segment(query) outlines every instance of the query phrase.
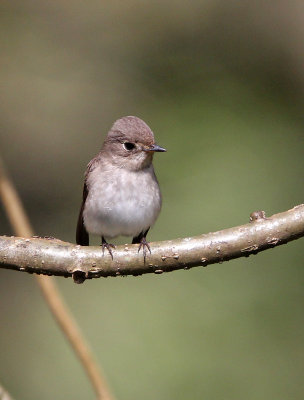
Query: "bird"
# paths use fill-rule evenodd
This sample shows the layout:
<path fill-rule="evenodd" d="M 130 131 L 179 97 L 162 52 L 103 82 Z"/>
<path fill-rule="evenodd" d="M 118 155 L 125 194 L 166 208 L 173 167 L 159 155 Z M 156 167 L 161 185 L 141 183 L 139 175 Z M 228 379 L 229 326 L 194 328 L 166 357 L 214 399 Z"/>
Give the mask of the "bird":
<path fill-rule="evenodd" d="M 142 247 L 144 259 L 146 259 L 147 249 L 151 254 L 151 249 L 146 237 L 150 228 L 155 222 L 161 210 L 162 198 L 158 181 L 152 164 L 154 152 L 166 152 L 166 149 L 156 144 L 152 130 L 143 120 L 135 116 L 125 116 L 115 121 L 108 133 L 99 152 L 88 164 L 85 175 L 82 200 L 76 230 L 76 244 L 84 246 L 89 246 L 89 234 L 99 235 L 101 239 L 102 252 L 107 249 L 112 259 L 115 246 L 106 240 L 120 236 L 133 236 L 132 244 L 139 244 L 138 253 Z"/>

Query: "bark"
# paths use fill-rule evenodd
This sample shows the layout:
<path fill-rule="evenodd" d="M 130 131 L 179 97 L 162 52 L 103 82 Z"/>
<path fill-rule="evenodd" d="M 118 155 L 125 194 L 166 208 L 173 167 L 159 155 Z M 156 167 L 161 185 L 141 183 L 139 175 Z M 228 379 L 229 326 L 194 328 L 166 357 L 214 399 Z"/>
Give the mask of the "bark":
<path fill-rule="evenodd" d="M 138 245 L 130 245 L 118 246 L 113 252 L 113 260 L 105 249 L 104 255 L 100 247 L 83 247 L 51 238 L 41 238 L 35 237 L 28 239 L 17 237 L 0 236 L 0 267 L 33 273 L 68 277 L 73 276 L 75 282 L 81 283 L 86 279 L 111 276 L 130 275 L 136 276 L 147 273 L 159 274 L 180 269 L 188 269 L 195 266 L 205 266 L 240 257 L 247 257 L 252 254 L 280 245 L 304 236 L 304 205 L 299 205 L 290 210 L 266 218 L 263 211 L 251 213 L 249 224 L 193 237 L 150 243 L 152 254 L 148 253 L 145 260 L 141 251 L 138 254 Z"/>

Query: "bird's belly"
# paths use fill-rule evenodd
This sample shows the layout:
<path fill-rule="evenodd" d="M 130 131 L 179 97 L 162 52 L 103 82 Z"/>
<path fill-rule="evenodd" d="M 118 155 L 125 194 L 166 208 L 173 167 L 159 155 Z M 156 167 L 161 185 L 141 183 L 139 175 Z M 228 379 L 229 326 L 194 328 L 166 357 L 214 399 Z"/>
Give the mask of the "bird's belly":
<path fill-rule="evenodd" d="M 86 228 L 89 233 L 96 234 L 110 238 L 118 236 L 136 236 L 153 225 L 159 213 L 161 205 L 161 200 L 158 185 L 153 182 L 141 182 L 145 184 L 145 190 L 137 182 L 133 182 L 126 185 L 125 182 L 117 182 L 109 183 L 105 186 L 103 185 L 92 188 L 86 202 L 84 212 L 84 223 Z"/>

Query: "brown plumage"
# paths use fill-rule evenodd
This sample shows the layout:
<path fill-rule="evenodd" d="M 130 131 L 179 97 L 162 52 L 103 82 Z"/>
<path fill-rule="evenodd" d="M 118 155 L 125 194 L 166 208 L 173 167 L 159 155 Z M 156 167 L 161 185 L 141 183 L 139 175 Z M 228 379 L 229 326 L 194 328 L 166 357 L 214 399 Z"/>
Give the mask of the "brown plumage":
<path fill-rule="evenodd" d="M 103 248 L 107 248 L 112 256 L 111 245 L 106 242 L 105 237 L 115 237 L 120 235 L 133 236 L 133 243 L 140 243 L 145 252 L 145 246 L 150 250 L 149 246 L 146 241 L 147 232 L 158 216 L 161 206 L 161 197 L 157 180 L 153 169 L 152 162 L 154 152 L 161 152 L 166 150 L 155 144 L 153 133 L 145 122 L 135 116 L 128 116 L 117 120 L 108 133 L 100 152 L 89 163 L 86 172 L 83 193 L 83 198 L 78 220 L 76 235 L 76 244 L 89 245 L 89 233 L 101 235 Z"/>

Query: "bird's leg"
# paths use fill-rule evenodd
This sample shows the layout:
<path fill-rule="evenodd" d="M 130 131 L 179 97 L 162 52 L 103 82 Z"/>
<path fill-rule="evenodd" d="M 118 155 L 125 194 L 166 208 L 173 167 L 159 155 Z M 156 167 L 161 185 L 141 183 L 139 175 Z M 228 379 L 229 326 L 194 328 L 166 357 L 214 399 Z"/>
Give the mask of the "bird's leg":
<path fill-rule="evenodd" d="M 151 250 L 149 244 L 146 240 L 146 237 L 148 232 L 150 228 L 148 228 L 145 232 L 141 232 L 138 236 L 133 238 L 132 243 L 133 244 L 139 244 L 138 253 L 141 249 L 142 247 L 143 251 L 144 260 L 145 262 L 147 252 L 146 249 L 147 248 L 151 255 Z"/>
<path fill-rule="evenodd" d="M 101 245 L 103 253 L 104 256 L 104 249 L 106 248 L 108 251 L 113 261 L 113 257 L 112 250 L 111 248 L 115 248 L 115 245 L 110 243 L 107 243 L 107 242 L 103 235 L 102 238 L 101 236 L 102 240 L 102 241 Z"/>

